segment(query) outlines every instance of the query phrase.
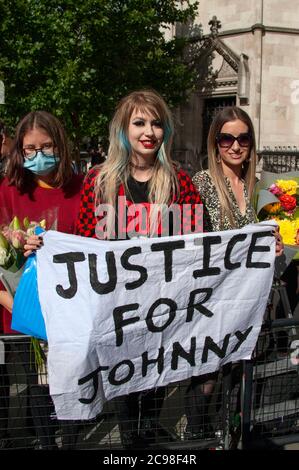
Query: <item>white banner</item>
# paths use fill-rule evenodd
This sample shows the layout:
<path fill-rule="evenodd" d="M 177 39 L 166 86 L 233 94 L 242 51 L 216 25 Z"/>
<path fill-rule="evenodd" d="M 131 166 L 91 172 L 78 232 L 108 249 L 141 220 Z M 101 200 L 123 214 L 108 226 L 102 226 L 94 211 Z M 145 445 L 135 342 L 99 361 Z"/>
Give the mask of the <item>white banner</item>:
<path fill-rule="evenodd" d="M 227 362 L 250 358 L 258 336 L 272 281 L 275 253 L 275 240 L 271 233 L 274 225 L 259 223 L 239 230 L 171 237 L 134 239 L 126 241 L 101 241 L 50 231 L 45 234 L 43 248 L 37 252 L 38 283 L 39 297 L 45 321 L 49 345 L 48 365 L 50 390 L 59 419 L 90 419 L 99 414 L 105 401 L 117 396 L 161 386 L 197 375 L 215 371 Z"/>

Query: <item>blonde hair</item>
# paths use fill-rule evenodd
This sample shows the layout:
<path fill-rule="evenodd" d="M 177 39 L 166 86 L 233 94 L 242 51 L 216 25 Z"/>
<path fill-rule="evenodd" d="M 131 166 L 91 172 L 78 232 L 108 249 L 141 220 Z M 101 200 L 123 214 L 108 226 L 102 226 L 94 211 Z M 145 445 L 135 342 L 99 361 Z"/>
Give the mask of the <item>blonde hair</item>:
<path fill-rule="evenodd" d="M 221 224 L 223 224 L 225 215 L 228 219 L 232 227 L 237 228 L 234 216 L 234 210 L 232 204 L 231 198 L 225 179 L 222 166 L 219 162 L 218 158 L 218 148 L 216 139 L 222 128 L 225 123 L 231 121 L 240 120 L 248 126 L 248 131 L 251 136 L 251 144 L 249 158 L 243 163 L 242 174 L 248 193 L 249 199 L 252 195 L 255 183 L 256 163 L 257 163 L 256 146 L 254 128 L 251 120 L 247 113 L 240 108 L 236 107 L 226 107 L 216 115 L 211 125 L 208 136 L 208 168 L 219 198 L 221 209 Z"/>
<path fill-rule="evenodd" d="M 128 191 L 127 182 L 130 173 L 131 149 L 127 135 L 130 119 L 134 110 L 144 113 L 149 112 L 156 118 L 160 120 L 164 133 L 163 142 L 158 152 L 153 169 L 153 174 L 149 182 L 149 202 L 157 204 L 170 204 L 171 196 L 178 195 L 178 182 L 174 164 L 170 155 L 174 131 L 171 113 L 163 98 L 156 92 L 152 90 L 141 90 L 132 92 L 121 100 L 117 106 L 114 116 L 110 124 L 109 137 L 110 144 L 106 161 L 101 167 L 100 171 L 95 183 L 96 203 L 105 203 L 110 205 L 115 208 L 116 204 L 116 200 L 120 185 L 123 185 Z M 111 233 L 111 229 L 113 222 L 108 215 L 108 233 Z"/>

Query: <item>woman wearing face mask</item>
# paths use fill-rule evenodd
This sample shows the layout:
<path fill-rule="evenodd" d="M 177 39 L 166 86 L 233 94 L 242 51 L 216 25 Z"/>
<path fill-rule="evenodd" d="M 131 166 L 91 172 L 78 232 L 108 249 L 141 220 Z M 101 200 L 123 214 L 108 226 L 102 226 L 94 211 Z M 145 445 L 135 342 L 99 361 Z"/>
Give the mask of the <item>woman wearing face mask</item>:
<path fill-rule="evenodd" d="M 80 192 L 84 176 L 74 174 L 72 163 L 65 132 L 59 120 L 50 113 L 43 111 L 37 111 L 28 113 L 17 125 L 14 143 L 12 147 L 6 175 L 0 182 L 0 223 L 7 223 L 17 216 L 21 222 L 26 216 L 31 221 L 40 221 L 45 218 L 48 223 L 48 228 L 53 227 L 62 232 L 69 233 L 75 233 L 75 223 L 79 208 Z M 27 255 L 42 244 L 42 239 L 35 235 L 29 238 L 25 247 Z M 11 314 L 4 314 L 3 320 L 5 333 L 10 332 Z M 2 303 L 0 295 L 0 303 L 11 309 L 11 302 L 6 297 Z"/>
<path fill-rule="evenodd" d="M 26 216 L 31 221 L 39 221 L 46 219 L 47 228 L 54 228 L 65 233 L 75 233 L 75 223 L 79 209 L 80 197 L 80 192 L 83 180 L 83 176 L 74 173 L 66 135 L 60 121 L 50 113 L 43 111 L 36 111 L 28 113 L 17 125 L 14 142 L 5 178 L 0 181 L 0 207 L 6 222 L 12 220 L 15 215 L 22 221 Z M 37 374 L 30 368 L 29 351 L 29 345 L 26 342 L 22 343 L 23 350 L 19 351 L 27 375 L 28 389 L 37 384 Z M 50 449 L 56 446 L 54 438 L 46 427 L 42 425 L 44 434 L 39 436 L 42 447 Z M 27 241 L 25 248 L 28 254 L 42 244 L 42 239 L 33 234 Z M 11 313 L 3 309 L 3 333 L 11 333 Z M 70 444 L 65 439 L 65 448 Z"/>
<path fill-rule="evenodd" d="M 16 129 L 15 139 L 11 154 L 6 176 L 0 185 L 0 205 L 5 208 L 8 220 L 16 216 L 22 221 L 25 216 L 32 220 L 38 221 L 51 210 L 57 212 L 57 230 L 67 233 L 75 233 L 75 223 L 79 208 L 80 192 L 83 176 L 74 174 L 72 163 L 65 132 L 59 120 L 50 113 L 43 111 L 35 111 L 28 114 L 20 121 Z"/>
<path fill-rule="evenodd" d="M 0 183 L 0 193 L 1 223 L 11 221 L 15 215 L 22 221 L 26 216 L 31 221 L 40 221 L 45 218 L 49 228 L 54 227 L 59 231 L 66 233 L 75 233 L 75 224 L 79 208 L 80 192 L 83 180 L 83 176 L 74 173 L 66 135 L 60 121 L 53 115 L 45 111 L 36 111 L 28 113 L 17 125 L 14 143 L 12 147 L 6 176 Z M 42 244 L 42 239 L 34 234 L 29 238 L 25 247 L 27 255 Z M 5 332 L 10 332 L 11 315 L 4 315 L 3 321 Z"/>

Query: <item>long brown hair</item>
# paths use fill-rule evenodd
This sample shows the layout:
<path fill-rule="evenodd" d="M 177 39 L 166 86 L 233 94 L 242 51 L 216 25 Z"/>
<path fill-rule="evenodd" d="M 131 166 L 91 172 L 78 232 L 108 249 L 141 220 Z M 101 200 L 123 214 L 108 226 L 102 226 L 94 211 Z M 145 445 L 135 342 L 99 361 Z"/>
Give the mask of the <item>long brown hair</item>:
<path fill-rule="evenodd" d="M 234 211 L 231 204 L 231 198 L 228 190 L 223 171 L 222 166 L 219 162 L 218 158 L 218 148 L 216 138 L 221 131 L 224 124 L 230 121 L 240 120 L 247 125 L 248 131 L 252 136 L 250 151 L 248 160 L 243 163 L 242 174 L 248 192 L 248 196 L 251 197 L 254 189 L 257 158 L 256 149 L 255 134 L 253 124 L 248 114 L 240 108 L 234 106 L 232 107 L 226 107 L 216 115 L 210 127 L 208 138 L 208 166 L 210 174 L 217 191 L 221 207 L 221 218 L 223 223 L 224 216 L 227 216 L 232 226 L 236 226 L 234 218 Z"/>
<path fill-rule="evenodd" d="M 62 125 L 58 119 L 50 113 L 45 111 L 32 111 L 25 116 L 18 124 L 16 130 L 12 152 L 9 162 L 7 172 L 7 177 L 10 183 L 15 185 L 20 190 L 24 190 L 27 182 L 33 181 L 34 175 L 29 171 L 24 169 L 23 165 L 24 161 L 23 152 L 23 140 L 27 132 L 34 129 L 40 129 L 47 133 L 52 140 L 55 150 L 59 158 L 59 162 L 56 173 L 53 180 L 54 187 L 62 187 L 69 181 L 73 173 L 71 157 L 67 141 L 66 134 Z"/>

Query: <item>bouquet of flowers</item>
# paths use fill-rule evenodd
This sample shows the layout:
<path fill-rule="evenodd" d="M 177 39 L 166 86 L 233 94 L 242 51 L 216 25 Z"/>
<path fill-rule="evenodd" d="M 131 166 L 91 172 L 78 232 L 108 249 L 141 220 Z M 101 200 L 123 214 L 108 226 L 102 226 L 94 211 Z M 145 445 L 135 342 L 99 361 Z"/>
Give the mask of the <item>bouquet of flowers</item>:
<path fill-rule="evenodd" d="M 44 219 L 39 222 L 31 221 L 26 217 L 22 224 L 16 215 L 8 225 L 2 225 L 0 228 L 0 271 L 1 279 L 7 291 L 13 296 L 14 296 L 26 259 L 23 254 L 24 246 L 28 237 L 35 233 L 35 228 L 39 226 L 44 229 L 46 228 L 46 221 Z"/>
<path fill-rule="evenodd" d="M 293 172 L 278 174 L 267 172 L 262 172 L 261 179 L 256 185 L 254 199 L 254 204 L 259 220 L 273 219 L 278 223 L 282 237 L 290 259 L 294 258 L 299 260 L 299 172 Z"/>
<path fill-rule="evenodd" d="M 289 245 L 299 245 L 299 186 L 298 182 L 299 178 L 287 180 L 278 179 L 269 186 L 268 190 L 277 200 L 277 202 L 270 203 L 263 207 L 261 214 L 263 218 L 274 218 L 280 227 L 280 232 L 285 243 Z"/>
<path fill-rule="evenodd" d="M 27 238 L 35 233 L 36 227 L 41 227 L 42 229 L 46 229 L 46 220 L 44 219 L 38 222 L 34 221 L 30 221 L 28 217 L 23 219 L 22 224 L 16 215 L 9 224 L 3 224 L 0 228 L 0 279 L 8 293 L 13 297 L 14 297 L 18 285 L 25 266 L 26 259 L 23 254 L 24 248 Z M 45 359 L 42 347 L 38 339 L 31 337 L 31 347 L 33 354 L 36 367 L 39 370 L 43 370 Z"/>

